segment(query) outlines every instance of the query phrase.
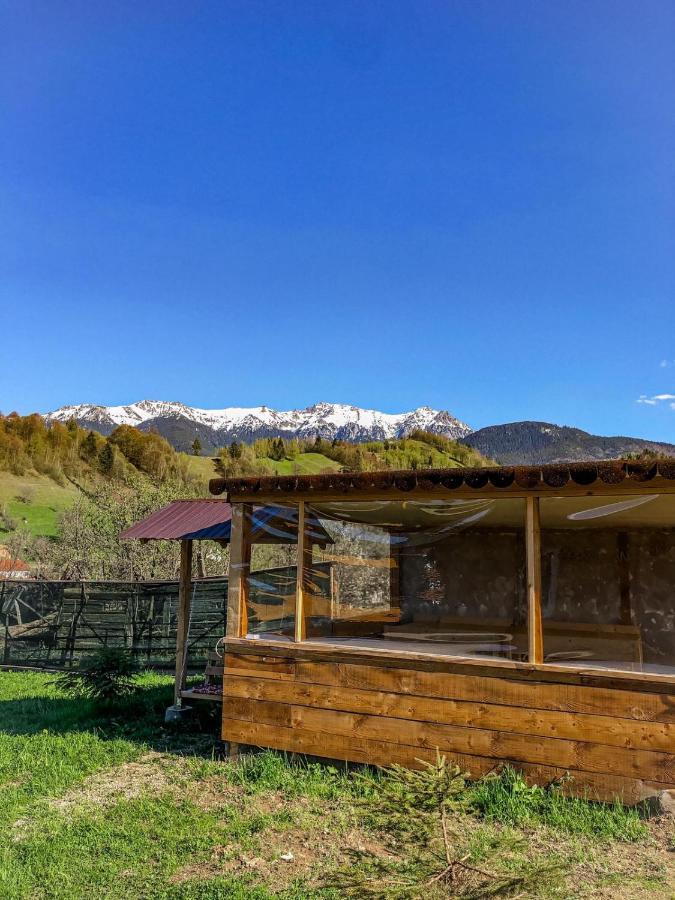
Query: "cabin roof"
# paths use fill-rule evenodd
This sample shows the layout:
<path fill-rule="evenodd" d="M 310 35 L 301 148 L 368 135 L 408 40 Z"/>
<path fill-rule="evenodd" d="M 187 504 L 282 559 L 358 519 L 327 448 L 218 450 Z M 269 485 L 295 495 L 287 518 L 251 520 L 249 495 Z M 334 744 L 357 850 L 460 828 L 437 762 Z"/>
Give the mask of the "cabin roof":
<path fill-rule="evenodd" d="M 675 457 L 631 461 L 623 460 L 569 462 L 534 466 L 495 466 L 464 468 L 401 470 L 355 473 L 327 473 L 308 475 L 216 478 L 211 480 L 209 486 L 211 493 L 218 496 L 226 492 L 229 500 L 236 500 L 238 495 L 247 496 L 258 493 L 266 496 L 298 493 L 307 494 L 341 494 L 389 491 L 395 496 L 419 489 L 426 490 L 438 487 L 448 490 L 467 488 L 478 490 L 485 487 L 531 490 L 546 488 L 563 489 L 566 485 L 591 486 L 599 484 L 616 485 L 626 481 L 638 484 L 663 479 L 675 482 Z"/>

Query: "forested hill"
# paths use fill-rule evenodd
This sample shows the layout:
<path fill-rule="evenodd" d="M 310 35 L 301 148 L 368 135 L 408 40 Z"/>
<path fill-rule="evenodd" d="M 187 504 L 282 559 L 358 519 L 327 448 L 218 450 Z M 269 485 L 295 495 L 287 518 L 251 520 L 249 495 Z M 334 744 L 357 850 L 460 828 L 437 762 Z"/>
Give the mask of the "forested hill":
<path fill-rule="evenodd" d="M 198 496 L 206 491 L 206 479 L 214 472 L 211 463 L 203 473 L 183 454 L 179 454 L 160 436 L 122 426 L 107 438 L 79 427 L 74 423 L 46 423 L 40 415 L 21 416 L 0 416 L 0 551 L 6 554 L 9 543 L 17 556 L 30 556 L 34 549 L 26 547 L 32 538 L 56 538 L 62 534 L 64 516 L 84 498 L 90 499 L 105 495 L 110 504 L 118 503 L 128 518 L 178 497 Z"/>
<path fill-rule="evenodd" d="M 176 452 L 166 440 L 153 433 L 144 433 L 128 426 L 120 426 L 108 437 L 81 428 L 73 421 L 63 424 L 58 422 L 48 423 L 40 415 L 21 416 L 13 414 L 0 417 L 0 470 L 20 476 L 30 471 L 47 476 L 60 484 L 105 476 L 119 480 L 139 473 L 152 478 L 189 482 L 193 479 L 184 457 Z"/>
<path fill-rule="evenodd" d="M 118 540 L 122 530 L 174 499 L 207 495 L 207 479 L 215 474 L 274 474 L 311 473 L 332 470 L 364 470 L 482 465 L 488 461 L 474 450 L 439 435 L 415 431 L 410 437 L 356 444 L 341 441 L 264 439 L 248 444 L 233 442 L 214 459 L 201 456 L 199 442 L 193 440 L 192 455 L 177 452 L 159 435 L 122 424 L 107 437 L 81 428 L 73 421 L 48 423 L 39 416 L 0 416 L 0 553 L 30 563 L 34 575 L 61 578 L 123 579 L 174 578 L 177 572 L 177 542 L 152 541 L 145 543 Z M 226 570 L 226 552 L 213 545 L 197 549 L 196 574 L 221 574 Z"/>
<path fill-rule="evenodd" d="M 483 428 L 461 439 L 461 443 L 465 444 L 505 465 L 526 464 L 542 464 L 562 461 L 616 459 L 632 454 L 675 455 L 675 445 L 622 436 L 607 437 L 595 435 L 579 429 L 543 422 L 523 421 Z"/>
<path fill-rule="evenodd" d="M 200 458 L 201 448 L 199 440 L 193 441 L 192 456 L 175 451 L 165 439 L 153 432 L 143 432 L 129 425 L 120 425 L 108 436 L 81 428 L 72 420 L 67 423 L 48 422 L 39 415 L 21 416 L 0 416 L 0 470 L 18 476 L 33 473 L 48 477 L 60 485 L 89 483 L 103 478 L 122 481 L 141 474 L 155 481 L 172 481 L 192 489 L 199 485 L 203 487 L 213 468 L 209 460 Z M 225 474 L 278 474 L 339 469 L 350 471 L 402 468 L 450 467 L 460 465 L 482 465 L 486 460 L 476 451 L 446 437 L 415 430 L 406 438 L 358 443 L 317 438 L 310 440 L 266 438 L 247 444 L 235 441 L 218 452 L 217 470 Z"/>
<path fill-rule="evenodd" d="M 447 437 L 418 430 L 404 438 L 358 443 L 336 440 L 328 441 L 318 437 L 312 440 L 286 439 L 280 437 L 259 439 L 250 444 L 234 442 L 219 451 L 216 464 L 219 473 L 225 476 L 267 474 L 308 474 L 332 469 L 357 472 L 396 469 L 449 468 L 459 466 L 482 466 L 490 461 L 475 450 Z"/>

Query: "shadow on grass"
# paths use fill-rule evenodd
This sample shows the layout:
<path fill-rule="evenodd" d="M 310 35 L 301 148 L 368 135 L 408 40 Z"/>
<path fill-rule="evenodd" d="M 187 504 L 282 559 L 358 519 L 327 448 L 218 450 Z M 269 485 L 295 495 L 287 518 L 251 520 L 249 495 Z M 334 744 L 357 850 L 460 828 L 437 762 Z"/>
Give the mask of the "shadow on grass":
<path fill-rule="evenodd" d="M 220 755 L 221 743 L 219 737 L 220 708 L 218 704 L 200 704 L 187 726 L 179 730 L 164 726 L 164 713 L 173 700 L 172 684 L 161 684 L 141 685 L 136 695 L 111 705 L 101 705 L 89 700 L 69 697 L 49 690 L 30 696 L 0 701 L 0 734 L 17 735 L 32 735 L 47 731 L 57 734 L 73 732 L 94 732 L 102 739 L 122 739 L 141 744 L 158 751 L 211 757 Z"/>

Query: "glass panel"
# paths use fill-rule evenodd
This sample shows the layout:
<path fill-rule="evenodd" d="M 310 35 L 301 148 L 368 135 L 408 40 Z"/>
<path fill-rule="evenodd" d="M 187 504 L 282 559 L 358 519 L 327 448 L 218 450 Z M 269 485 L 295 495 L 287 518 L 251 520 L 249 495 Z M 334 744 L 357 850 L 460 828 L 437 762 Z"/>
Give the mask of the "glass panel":
<path fill-rule="evenodd" d="M 276 637 L 290 639 L 294 637 L 296 592 L 298 517 L 298 506 L 253 507 L 246 525 L 250 532 L 252 544 L 250 572 L 247 578 L 248 637 Z"/>
<path fill-rule="evenodd" d="M 306 587 L 307 639 L 358 646 L 451 655 L 519 659 L 526 656 L 524 501 L 515 499 L 482 499 L 421 502 L 344 501 L 316 505 L 308 512 L 312 525 L 312 562 Z M 317 593 L 316 585 L 328 582 L 328 590 Z"/>
<path fill-rule="evenodd" d="M 675 495 L 651 495 L 618 497 L 548 498 L 540 500 L 542 532 L 542 610 L 544 622 L 544 661 L 552 663 L 659 673 L 675 674 Z"/>

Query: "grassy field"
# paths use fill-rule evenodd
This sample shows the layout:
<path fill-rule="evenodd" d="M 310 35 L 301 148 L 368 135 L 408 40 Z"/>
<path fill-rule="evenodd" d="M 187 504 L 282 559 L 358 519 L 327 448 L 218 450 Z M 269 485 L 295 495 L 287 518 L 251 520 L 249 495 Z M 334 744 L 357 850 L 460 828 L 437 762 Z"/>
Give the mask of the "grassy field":
<path fill-rule="evenodd" d="M 0 509 L 18 527 L 24 526 L 35 536 L 58 537 L 58 519 L 62 512 L 75 501 L 78 491 L 73 485 L 61 486 L 49 477 L 35 474 L 14 475 L 5 471 L 0 471 Z M 334 471 L 340 467 L 322 454 L 308 453 L 299 455 L 295 461 L 285 460 L 279 462 L 269 459 L 260 460 L 271 474 L 309 474 L 325 471 Z M 208 496 L 208 481 L 217 475 L 212 458 L 205 456 L 198 457 L 182 454 L 188 463 L 189 470 L 203 482 L 203 494 Z M 0 544 L 7 538 L 13 529 L 4 528 L 0 518 Z"/>
<path fill-rule="evenodd" d="M 77 498 L 77 490 L 73 485 L 61 486 L 49 477 L 35 474 L 14 475 L 5 471 L 0 471 L 0 503 L 7 515 L 19 525 L 24 524 L 35 536 L 55 536 L 57 532 L 57 517 Z M 0 544 L 7 533 L 0 521 Z"/>
<path fill-rule="evenodd" d="M 260 458 L 259 462 L 272 474 L 286 475 L 293 474 L 314 474 L 326 471 L 336 471 L 341 467 L 337 463 L 322 454 L 309 452 L 300 454 L 294 459 L 286 459 L 279 461 L 264 457 Z M 190 471 L 204 480 L 205 484 L 209 479 L 217 476 L 213 462 L 210 457 L 198 457 L 182 454 L 187 460 Z"/>
<path fill-rule="evenodd" d="M 471 461 L 463 462 L 453 457 L 450 453 L 442 451 L 425 443 L 408 438 L 405 443 L 408 451 L 419 451 L 426 465 L 433 468 L 454 468 L 461 465 L 470 465 Z M 380 450 L 379 455 L 385 461 L 387 466 L 398 469 L 406 468 L 406 452 L 394 447 L 387 450 Z"/>
<path fill-rule="evenodd" d="M 301 454 L 292 460 L 287 459 L 280 461 L 269 459 L 262 459 L 263 464 L 270 470 L 270 474 L 288 475 L 293 474 L 312 474 L 329 471 L 336 471 L 340 470 L 340 465 L 322 454 L 309 452 Z M 426 465 L 436 468 L 452 468 L 463 464 L 448 454 L 419 441 L 408 439 L 406 443 L 408 453 L 412 450 L 419 450 L 423 457 Z M 391 450 L 379 449 L 378 454 L 383 463 L 382 468 L 389 468 L 402 469 L 407 467 L 406 452 L 392 446 Z"/>
<path fill-rule="evenodd" d="M 179 455 L 187 461 L 189 471 L 194 475 L 202 479 L 206 487 L 210 479 L 216 477 L 216 473 L 214 463 L 210 456 L 196 456 L 183 453 Z"/>
<path fill-rule="evenodd" d="M 285 475 L 296 474 L 316 474 L 322 472 L 337 471 L 341 468 L 338 463 L 319 453 L 308 452 L 299 454 L 295 459 L 286 459 L 279 461 L 268 458 L 261 458 L 260 462 L 268 468 L 271 474 Z"/>
<path fill-rule="evenodd" d="M 162 713 L 170 698 L 170 680 L 164 676 L 143 675 L 141 695 L 122 710 L 98 714 L 91 704 L 60 695 L 46 675 L 0 672 L 0 897 L 12 900 L 59 898 L 146 898 L 150 900 L 244 900 L 364 897 L 484 898 L 494 896 L 529 898 L 608 898 L 626 900 L 675 897 L 671 820 L 642 821 L 635 811 L 566 800 L 555 792 L 530 789 L 510 774 L 461 789 L 448 813 L 448 844 L 433 816 L 440 782 L 433 776 L 434 792 L 403 784 L 392 774 L 307 763 L 269 752 L 245 756 L 235 763 L 220 758 L 211 723 L 184 734 L 163 730 Z M 446 848 L 453 866 L 448 872 Z"/>

